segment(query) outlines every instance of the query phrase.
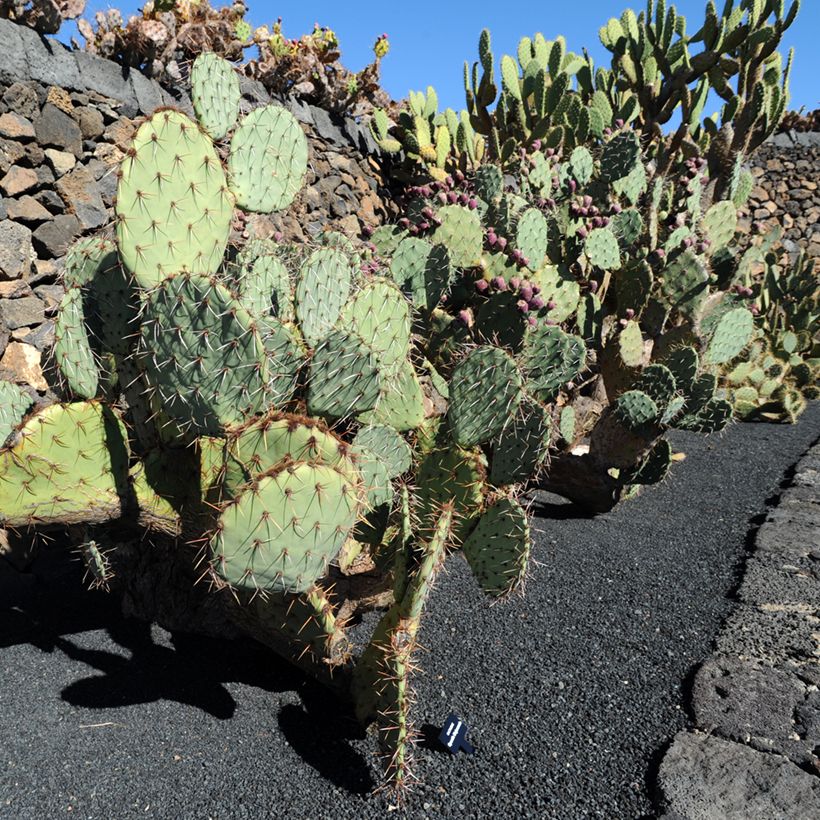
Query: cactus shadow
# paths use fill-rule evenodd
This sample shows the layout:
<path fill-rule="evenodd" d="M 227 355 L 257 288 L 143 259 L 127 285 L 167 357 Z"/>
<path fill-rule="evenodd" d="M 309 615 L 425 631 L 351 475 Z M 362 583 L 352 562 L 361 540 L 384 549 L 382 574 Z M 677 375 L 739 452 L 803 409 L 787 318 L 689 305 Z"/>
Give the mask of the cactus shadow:
<path fill-rule="evenodd" d="M 306 681 L 305 686 L 300 689 L 302 704 L 287 704 L 282 707 L 278 716 L 279 726 L 290 747 L 309 765 L 323 777 L 351 794 L 366 795 L 372 791 L 375 786 L 367 759 L 350 744 L 350 740 L 363 740 L 367 735 L 355 716 L 350 705 L 330 694 L 312 681 Z"/>
<path fill-rule="evenodd" d="M 229 682 L 236 682 L 270 691 L 291 691 L 299 685 L 299 675 L 284 664 L 272 663 L 271 652 L 251 641 L 223 640 L 182 633 L 170 633 L 170 646 L 155 642 L 150 623 L 122 618 L 107 628 L 109 638 L 129 654 L 121 654 L 104 649 L 82 647 L 65 637 L 55 638 L 55 647 L 72 660 L 88 665 L 101 673 L 75 681 L 62 690 L 61 699 L 75 706 L 90 709 L 118 708 L 162 701 L 173 701 L 202 711 L 220 720 L 233 718 L 237 703 L 224 685 Z"/>

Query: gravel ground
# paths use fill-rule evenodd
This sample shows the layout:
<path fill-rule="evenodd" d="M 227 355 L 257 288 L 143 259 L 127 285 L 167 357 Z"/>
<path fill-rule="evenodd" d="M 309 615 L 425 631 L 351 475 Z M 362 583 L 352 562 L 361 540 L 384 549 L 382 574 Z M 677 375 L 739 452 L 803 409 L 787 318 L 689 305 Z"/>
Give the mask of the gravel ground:
<path fill-rule="evenodd" d="M 525 598 L 490 607 L 478 592 L 460 555 L 453 557 L 430 602 L 422 632 L 424 675 L 418 678 L 416 718 L 428 738 L 451 710 L 469 723 L 477 754 L 452 758 L 423 742 L 415 769 L 421 781 L 403 806 L 410 817 L 638 818 L 649 815 L 656 763 L 672 736 L 689 721 L 682 705 L 695 665 L 708 655 L 714 636 L 730 608 L 750 530 L 760 518 L 787 471 L 820 435 L 820 405 L 815 404 L 797 426 L 736 425 L 718 440 L 678 434 L 673 443 L 688 455 L 663 485 L 595 520 L 577 518 L 571 505 L 555 504 L 534 521 L 537 561 Z M 261 648 L 165 633 L 118 618 L 114 601 L 100 593 L 79 592 L 70 569 L 52 582 L 27 585 L 15 598 L 16 609 L 0 609 L 0 817 L 21 820 L 70 816 L 89 818 L 360 818 L 385 816 L 391 807 L 386 797 L 369 793 L 378 777 L 373 743 L 327 694 Z"/>

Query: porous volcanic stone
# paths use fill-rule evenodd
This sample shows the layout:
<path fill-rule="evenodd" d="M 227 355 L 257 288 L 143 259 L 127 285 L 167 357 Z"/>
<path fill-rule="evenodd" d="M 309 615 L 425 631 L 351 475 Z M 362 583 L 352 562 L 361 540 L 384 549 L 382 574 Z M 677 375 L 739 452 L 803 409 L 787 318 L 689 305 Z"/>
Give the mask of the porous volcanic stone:
<path fill-rule="evenodd" d="M 683 732 L 678 734 L 660 765 L 659 782 L 668 810 L 691 820 L 808 820 L 817 817 L 820 806 L 820 779 L 807 773 L 783 756 L 760 752 L 739 744 L 714 737 Z"/>
<path fill-rule="evenodd" d="M 54 147 L 72 152 L 79 159 L 82 155 L 82 136 L 80 127 L 74 119 L 52 104 L 47 103 L 34 123 L 37 140 L 44 147 Z"/>
<path fill-rule="evenodd" d="M 19 298 L 0 301 L 0 318 L 11 331 L 22 327 L 32 327 L 45 320 L 43 301 L 34 296 Z"/>
<path fill-rule="evenodd" d="M 0 279 L 16 279 L 27 273 L 30 267 L 34 254 L 32 246 L 32 233 L 26 226 L 4 219 L 0 224 Z"/>
<path fill-rule="evenodd" d="M 24 168 L 20 166 L 13 166 L 0 182 L 0 189 L 8 196 L 16 196 L 33 188 L 38 184 L 38 177 L 36 172 L 30 168 Z"/>
<path fill-rule="evenodd" d="M 37 390 L 43 391 L 48 389 L 48 385 L 43 375 L 41 364 L 41 352 L 32 345 L 22 342 L 15 341 L 8 344 L 0 362 L 0 378 L 29 385 Z"/>
<path fill-rule="evenodd" d="M 65 254 L 69 245 L 80 232 L 80 222 L 74 214 L 61 214 L 37 228 L 32 235 L 32 240 L 40 255 L 47 257 L 59 257 Z"/>
<path fill-rule="evenodd" d="M 0 115 L 0 136 L 6 137 L 12 139 L 26 140 L 35 138 L 34 126 L 29 120 L 17 113 L 9 112 Z"/>

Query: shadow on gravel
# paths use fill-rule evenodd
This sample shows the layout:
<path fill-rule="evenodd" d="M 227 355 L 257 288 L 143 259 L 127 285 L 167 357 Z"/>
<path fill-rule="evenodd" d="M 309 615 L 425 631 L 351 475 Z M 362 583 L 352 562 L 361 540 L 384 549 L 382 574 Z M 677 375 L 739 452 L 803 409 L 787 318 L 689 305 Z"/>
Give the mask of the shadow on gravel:
<path fill-rule="evenodd" d="M 289 745 L 304 761 L 336 786 L 354 794 L 365 795 L 375 788 L 370 769 L 365 757 L 353 748 L 348 741 L 365 738 L 365 733 L 349 707 L 312 682 L 307 682 L 300 692 L 302 705 L 288 704 L 282 707 L 278 715 L 279 726 Z"/>

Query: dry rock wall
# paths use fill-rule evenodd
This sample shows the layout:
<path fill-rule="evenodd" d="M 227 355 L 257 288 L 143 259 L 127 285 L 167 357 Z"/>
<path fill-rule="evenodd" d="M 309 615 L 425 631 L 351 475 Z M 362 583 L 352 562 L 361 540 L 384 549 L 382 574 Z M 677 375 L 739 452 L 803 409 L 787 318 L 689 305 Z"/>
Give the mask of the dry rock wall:
<path fill-rule="evenodd" d="M 65 47 L 11 21 L 0 19 L 0 348 L 0 377 L 27 386 L 40 402 L 51 398 L 44 368 L 53 339 L 53 319 L 63 291 L 60 281 L 61 261 L 69 245 L 80 236 L 112 228 L 118 166 L 141 117 L 169 104 L 190 111 L 190 101 L 183 91 L 175 97 L 137 71 Z M 365 126 L 295 100 L 277 100 L 291 110 L 304 127 L 310 146 L 309 176 L 299 198 L 285 214 L 248 217 L 242 229 L 249 235 L 266 237 L 280 231 L 286 240 L 306 241 L 330 227 L 352 237 L 360 234 L 364 224 L 377 225 L 394 215 L 373 155 L 378 152 Z M 242 83 L 245 109 L 272 101 L 260 85 L 247 80 Z"/>

